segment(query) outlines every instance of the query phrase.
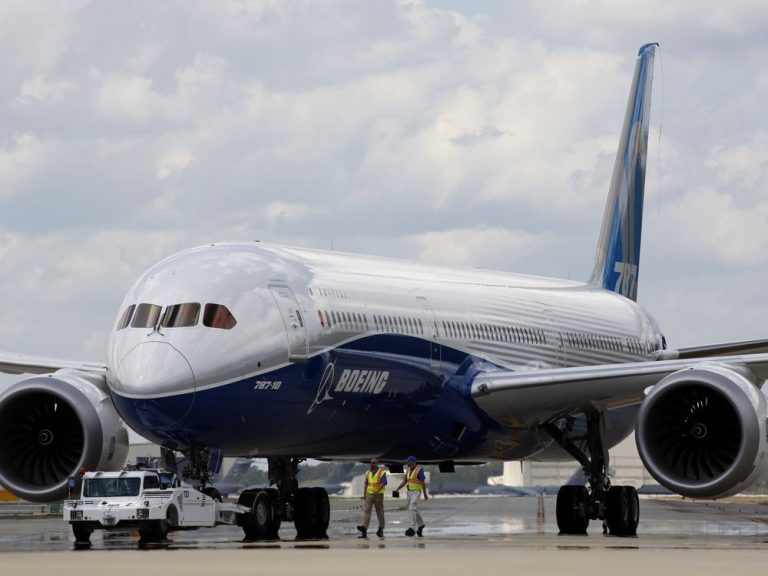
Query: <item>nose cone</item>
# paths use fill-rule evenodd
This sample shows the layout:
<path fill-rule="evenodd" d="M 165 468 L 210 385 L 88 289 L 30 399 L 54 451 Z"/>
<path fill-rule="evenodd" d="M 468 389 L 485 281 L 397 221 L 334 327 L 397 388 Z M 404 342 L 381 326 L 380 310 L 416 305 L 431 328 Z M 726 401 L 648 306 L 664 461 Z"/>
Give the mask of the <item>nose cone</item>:
<path fill-rule="evenodd" d="M 136 417 L 145 425 L 158 428 L 170 426 L 181 420 L 189 410 L 194 399 L 195 389 L 195 378 L 189 362 L 177 349 L 165 342 L 144 342 L 131 349 L 122 359 L 110 380 L 110 386 L 113 392 L 122 397 L 121 405 L 131 404 L 131 416 Z M 128 420 L 134 420 L 129 415 L 123 414 Z"/>
<path fill-rule="evenodd" d="M 145 342 L 134 347 L 122 358 L 115 373 L 112 387 L 114 391 L 129 397 L 154 397 L 159 395 L 176 394 L 187 392 L 194 393 L 195 384 L 192 370 L 190 365 L 186 359 L 179 351 L 169 344 L 164 342 Z"/>

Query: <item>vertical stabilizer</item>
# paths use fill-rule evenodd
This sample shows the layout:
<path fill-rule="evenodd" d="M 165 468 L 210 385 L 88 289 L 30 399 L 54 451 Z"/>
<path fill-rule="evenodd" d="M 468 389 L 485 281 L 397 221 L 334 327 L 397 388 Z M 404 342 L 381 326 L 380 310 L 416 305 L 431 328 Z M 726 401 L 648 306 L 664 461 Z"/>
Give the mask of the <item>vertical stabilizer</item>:
<path fill-rule="evenodd" d="M 596 254 L 595 265 L 589 280 L 592 285 L 614 291 L 636 301 L 640 252 L 650 107 L 655 50 L 658 44 L 644 44 L 639 51 L 623 127 L 616 158 Z"/>

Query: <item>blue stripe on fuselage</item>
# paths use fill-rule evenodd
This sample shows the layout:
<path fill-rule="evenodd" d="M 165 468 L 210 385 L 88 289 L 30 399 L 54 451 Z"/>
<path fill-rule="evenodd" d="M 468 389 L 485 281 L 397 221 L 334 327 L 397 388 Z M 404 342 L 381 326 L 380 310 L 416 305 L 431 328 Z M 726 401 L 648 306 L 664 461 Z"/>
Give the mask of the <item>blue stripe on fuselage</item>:
<path fill-rule="evenodd" d="M 477 407 L 470 395 L 471 383 L 478 372 L 504 369 L 488 361 L 441 345 L 439 367 L 433 366 L 428 342 L 409 336 L 386 334 L 365 337 L 310 359 L 306 364 L 292 364 L 271 372 L 188 395 L 139 400 L 112 394 L 115 406 L 131 428 L 155 442 L 178 450 L 193 446 L 221 447 L 227 455 L 258 456 L 286 456 L 346 459 L 363 459 L 376 455 L 395 462 L 416 453 L 422 461 L 476 461 L 524 459 L 544 448 L 551 439 L 535 430 L 503 428 Z M 620 410 L 615 413 L 614 429 L 622 428 L 627 418 Z M 174 415 L 191 404 L 191 408 L 182 421 L 174 423 Z"/>
<path fill-rule="evenodd" d="M 326 457 L 331 458 L 385 453 L 402 457 L 412 452 L 447 459 L 487 450 L 488 436 L 498 426 L 476 407 L 469 394 L 471 381 L 478 369 L 495 369 L 495 365 L 457 350 L 442 347 L 439 366 L 431 360 L 431 342 L 410 336 L 385 334 L 365 337 L 312 358 L 306 364 L 292 364 L 274 371 L 192 394 L 143 400 L 121 397 L 113 392 L 113 399 L 121 415 L 134 430 L 154 441 L 179 450 L 194 445 L 219 446 L 228 454 Z M 175 422 L 165 414 L 177 415 L 180 406 L 190 406 L 190 396 L 194 396 L 190 410 L 181 422 Z"/>

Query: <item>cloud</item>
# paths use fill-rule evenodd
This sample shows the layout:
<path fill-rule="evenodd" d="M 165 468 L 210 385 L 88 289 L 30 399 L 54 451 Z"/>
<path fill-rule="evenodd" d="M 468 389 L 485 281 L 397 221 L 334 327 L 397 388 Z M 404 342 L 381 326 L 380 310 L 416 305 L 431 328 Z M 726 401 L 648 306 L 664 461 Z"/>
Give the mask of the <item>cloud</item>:
<path fill-rule="evenodd" d="M 416 258 L 431 262 L 584 278 L 589 271 L 616 149 L 637 47 L 648 40 L 662 41 L 664 62 L 657 60 L 653 110 L 657 124 L 663 107 L 662 145 L 653 126 L 650 143 L 641 298 L 679 343 L 698 343 L 702 326 L 686 320 L 666 294 L 700 292 L 699 303 L 733 299 L 734 279 L 750 287 L 764 285 L 765 202 L 768 119 L 763 111 L 768 75 L 765 63 L 767 8 L 737 1 L 724 8 L 715 1 L 699 2 L 694 14 L 684 5 L 654 0 L 640 11 L 602 0 L 499 3 L 374 2 L 249 1 L 104 4 L 84 1 L 47 4 L 0 2 L 0 49 L 14 57 L 0 62 L 0 216 L 2 295 L 10 310 L 0 314 L 0 348 L 30 352 L 59 346 L 74 357 L 103 348 L 125 286 L 153 261 L 189 245 L 241 238 Z M 717 319 L 724 338 L 756 333 L 768 320 L 758 293 L 748 292 L 749 308 L 739 302 Z"/>
<path fill-rule="evenodd" d="M 14 343 L 13 350 L 33 354 L 86 359 L 103 360 L 109 331 L 118 312 L 117 308 L 128 289 L 144 270 L 168 254 L 189 245 L 174 232 L 142 233 L 124 230 L 100 231 L 73 230 L 66 232 L 33 236 L 0 233 L 0 261 L 3 265 L 3 273 L 0 277 L 0 301 L 14 305 L 4 307 L 0 330 L 0 338 Z"/>
<path fill-rule="evenodd" d="M 110 118 L 143 121 L 149 119 L 155 106 L 153 102 L 157 99 L 152 87 L 152 79 L 145 76 L 132 74 L 109 74 L 102 80 L 97 97 L 97 109 L 101 115 Z"/>
<path fill-rule="evenodd" d="M 76 88 L 76 82 L 69 80 L 51 80 L 42 75 L 38 75 L 23 82 L 18 97 L 19 102 L 23 104 L 30 104 L 35 101 L 44 102 L 56 102 L 60 100 L 68 93 L 72 91 Z"/>
<path fill-rule="evenodd" d="M 22 187 L 24 180 L 28 177 L 42 164 L 46 146 L 33 134 L 26 133 L 15 136 L 10 144 L 6 147 L 0 146 L 0 200 L 7 199 L 22 193 Z"/>
<path fill-rule="evenodd" d="M 719 145 L 714 148 L 707 158 L 706 165 L 714 170 L 719 181 L 725 185 L 734 185 L 752 189 L 759 183 L 765 182 L 768 171 L 768 133 L 761 131 L 754 134 L 748 143 L 732 146 Z"/>
<path fill-rule="evenodd" d="M 768 252 L 764 249 L 768 242 L 768 199 L 742 206 L 737 205 L 733 195 L 711 187 L 690 189 L 672 209 L 675 216 L 675 227 L 678 235 L 687 246 L 688 250 L 700 261 L 711 261 L 713 256 L 724 265 L 747 267 L 765 266 L 768 261 Z"/>
<path fill-rule="evenodd" d="M 180 172 L 186 168 L 193 159 L 193 154 L 188 150 L 179 149 L 175 150 L 171 150 L 164 154 L 160 159 L 157 166 L 157 177 L 160 179 L 165 179 L 175 173 Z"/>
<path fill-rule="evenodd" d="M 442 265 L 460 266 L 483 265 L 490 266 L 506 259 L 514 259 L 531 253 L 537 244 L 547 240 L 517 231 L 492 228 L 465 228 L 439 232 L 431 232 L 407 238 L 406 241 L 415 243 L 417 258 L 422 261 Z"/>
<path fill-rule="evenodd" d="M 312 211 L 311 207 L 304 204 L 277 202 L 273 202 L 266 207 L 266 219 L 272 223 L 294 223 L 304 218 Z"/>

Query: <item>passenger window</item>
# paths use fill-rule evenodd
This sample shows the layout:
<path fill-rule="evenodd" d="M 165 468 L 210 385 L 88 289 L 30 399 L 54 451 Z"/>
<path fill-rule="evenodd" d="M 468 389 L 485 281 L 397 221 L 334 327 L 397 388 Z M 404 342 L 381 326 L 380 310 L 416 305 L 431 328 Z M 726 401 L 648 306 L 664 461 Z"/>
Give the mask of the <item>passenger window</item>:
<path fill-rule="evenodd" d="M 161 327 L 189 327 L 197 324 L 201 306 L 197 303 L 184 303 L 174 305 L 167 307 L 163 315 L 161 323 Z"/>
<path fill-rule="evenodd" d="M 131 322 L 131 327 L 136 328 L 154 328 L 157 324 L 158 319 L 162 308 L 158 305 L 143 303 L 138 305 L 136 312 Z"/>
<path fill-rule="evenodd" d="M 133 314 L 134 308 L 135 310 L 135 305 L 129 305 L 125 310 L 118 323 L 117 328 L 118 331 L 128 327 L 131 318 Z"/>
<path fill-rule="evenodd" d="M 207 303 L 205 307 L 203 320 L 203 324 L 208 327 L 223 329 L 231 329 L 238 323 L 226 306 L 217 304 L 213 304 Z M 328 324 L 331 325 L 330 318 L 326 311 L 326 317 L 329 321 Z"/>

